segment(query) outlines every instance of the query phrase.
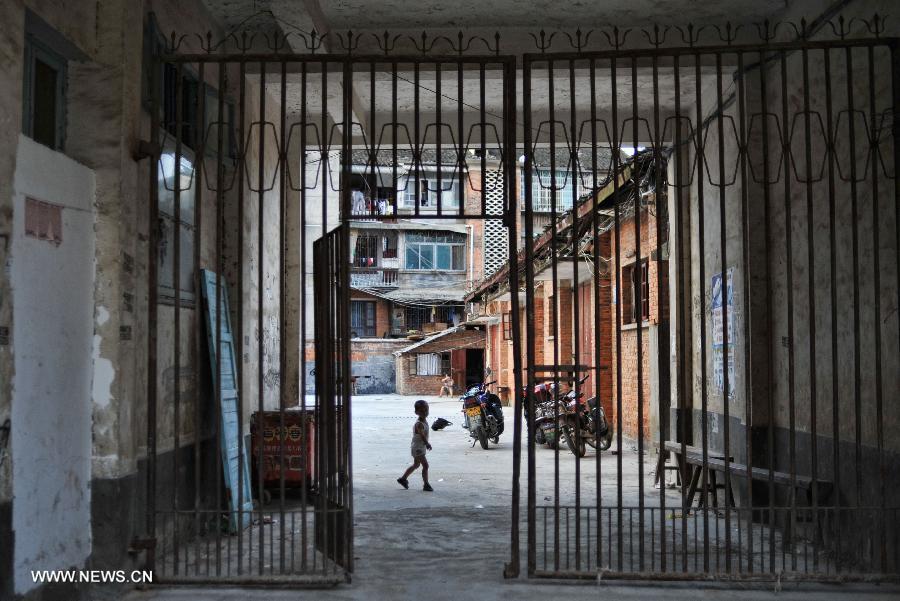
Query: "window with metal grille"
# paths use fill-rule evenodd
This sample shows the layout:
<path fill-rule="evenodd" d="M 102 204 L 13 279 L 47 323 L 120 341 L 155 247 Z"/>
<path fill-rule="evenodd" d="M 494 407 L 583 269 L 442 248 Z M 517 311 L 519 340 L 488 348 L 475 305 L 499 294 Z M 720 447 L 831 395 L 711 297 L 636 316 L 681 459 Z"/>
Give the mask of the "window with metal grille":
<path fill-rule="evenodd" d="M 171 64 L 165 64 L 163 78 L 163 128 L 172 136 L 177 136 L 179 123 L 182 144 L 193 149 L 198 148 L 201 121 L 198 109 L 198 97 L 200 85 L 193 73 L 183 67 L 181 75 L 181 114 L 178 113 L 179 101 L 178 78 L 178 70 L 176 66 Z"/>
<path fill-rule="evenodd" d="M 439 354 L 431 353 L 423 353 L 410 356 L 408 360 L 409 375 L 442 375 L 451 373 L 451 352 L 444 352 Z"/>
<path fill-rule="evenodd" d="M 552 171 L 548 169 L 534 169 L 532 173 L 532 208 L 533 212 L 545 213 L 551 211 L 554 192 L 556 197 L 556 209 L 558 213 L 571 209 L 573 205 L 573 191 L 579 198 L 587 191 L 583 185 L 578 173 L 564 170 L 555 170 L 555 180 Z M 520 194 L 523 210 L 525 206 L 525 188 L 524 184 L 520 188 Z M 522 169 L 522 181 L 524 182 L 525 173 Z"/>
<path fill-rule="evenodd" d="M 421 353 L 416 355 L 416 375 L 425 376 L 441 375 L 442 361 L 441 355 L 434 353 Z"/>
<path fill-rule="evenodd" d="M 159 160 L 158 175 L 159 215 L 158 229 L 159 233 L 158 248 L 158 302 L 169 304 L 174 303 L 176 286 L 180 292 L 180 301 L 190 304 L 194 302 L 194 279 L 195 275 L 194 252 L 195 235 L 194 220 L 194 204 L 196 183 L 193 152 L 183 147 L 177 166 L 174 142 L 170 140 L 165 143 Z M 179 243 L 176 280 L 175 236 L 179 236 Z"/>
<path fill-rule="evenodd" d="M 220 128 L 226 128 L 221 132 L 223 153 L 227 158 L 237 159 L 237 141 L 235 129 L 235 102 L 229 97 L 222 98 L 223 115 L 219 115 L 219 94 L 216 88 L 206 83 L 200 83 L 193 71 L 185 68 L 182 72 L 182 106 L 181 123 L 182 145 L 197 151 L 205 136 L 205 156 L 217 157 Z M 142 76 L 142 104 L 149 112 L 153 105 L 151 85 L 154 77 L 153 65 L 158 66 L 155 74 L 157 86 L 155 91 L 159 99 L 159 116 L 164 132 L 174 137 L 177 131 L 178 90 L 176 85 L 178 72 L 174 64 L 154 62 L 154 56 L 164 52 L 167 43 L 154 17 L 150 15 L 145 22 L 143 36 Z M 199 100 L 200 93 L 205 94 L 201 115 Z"/>
<path fill-rule="evenodd" d="M 431 308 L 423 307 L 405 307 L 405 322 L 407 330 L 421 330 L 424 324 L 430 322 L 431 312 Z"/>
<path fill-rule="evenodd" d="M 373 301 L 351 300 L 351 337 L 358 338 L 376 337 L 376 303 Z"/>
<path fill-rule="evenodd" d="M 459 180 L 449 175 L 442 176 L 439 184 L 436 172 L 419 172 L 419 207 L 437 208 L 439 196 L 442 208 L 457 208 L 459 204 L 459 197 L 460 193 Z M 413 171 L 398 179 L 398 192 L 401 199 L 401 208 L 414 208 L 416 204 L 416 179 Z"/>
<path fill-rule="evenodd" d="M 453 305 L 448 306 L 426 307 L 405 307 L 405 322 L 407 330 L 417 330 L 421 331 L 426 323 L 443 323 L 452 326 L 462 310 L 461 306 Z"/>
<path fill-rule="evenodd" d="M 373 267 L 378 265 L 378 261 L 377 256 L 379 248 L 379 241 L 377 236 L 367 235 L 362 235 L 357 237 L 352 264 L 357 267 Z"/>

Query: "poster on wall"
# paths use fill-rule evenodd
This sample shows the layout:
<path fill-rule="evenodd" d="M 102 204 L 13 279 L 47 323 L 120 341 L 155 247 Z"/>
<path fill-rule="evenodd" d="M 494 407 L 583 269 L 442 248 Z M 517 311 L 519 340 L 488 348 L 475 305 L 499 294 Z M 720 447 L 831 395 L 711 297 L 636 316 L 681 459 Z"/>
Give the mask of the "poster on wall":
<path fill-rule="evenodd" d="M 728 367 L 728 380 L 729 396 L 734 395 L 735 385 L 734 356 L 734 311 L 733 276 L 734 268 L 728 268 L 725 274 L 725 285 L 723 286 L 723 273 L 714 274 L 711 279 L 712 340 L 713 344 L 713 378 L 716 388 L 720 392 L 724 392 L 725 384 L 725 371 L 724 360 L 727 347 Z M 726 319 L 727 314 L 727 334 L 723 323 Z"/>

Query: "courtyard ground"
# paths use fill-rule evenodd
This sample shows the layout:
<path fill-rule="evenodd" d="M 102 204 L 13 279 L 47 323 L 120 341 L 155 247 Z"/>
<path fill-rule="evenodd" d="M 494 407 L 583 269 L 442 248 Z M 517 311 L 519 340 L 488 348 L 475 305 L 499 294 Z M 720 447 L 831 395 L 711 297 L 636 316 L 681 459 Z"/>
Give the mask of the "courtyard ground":
<path fill-rule="evenodd" d="M 353 398 L 353 453 L 356 569 L 351 584 L 324 590 L 293 590 L 175 587 L 130 592 L 126 601 L 206 601 L 307 599 L 340 600 L 407 600 L 447 601 L 510 599 L 526 601 L 562 596 L 572 600 L 609 598 L 622 599 L 838 599 L 852 597 L 857 600 L 898 598 L 900 590 L 887 586 L 767 584 L 720 585 L 691 583 L 637 584 L 598 580 L 577 583 L 509 581 L 502 578 L 503 564 L 509 560 L 511 507 L 512 415 L 507 408 L 507 428 L 498 445 L 486 451 L 472 446 L 466 431 L 461 428 L 458 399 L 426 397 L 431 404 L 430 422 L 441 416 L 454 423 L 445 430 L 430 434 L 434 449 L 429 455 L 434 493 L 422 492 L 420 475 L 410 477 L 410 490 L 403 490 L 395 481 L 410 462 L 409 449 L 415 396 L 373 395 Z M 645 498 L 648 505 L 659 504 L 659 491 L 653 488 L 654 457 L 650 449 L 641 466 L 632 444 L 622 444 L 622 505 L 637 506 L 640 471 L 644 473 Z M 557 459 L 553 451 L 542 447 L 537 454 L 538 505 L 550 505 L 554 489 L 553 466 Z M 601 455 L 603 503 L 616 500 L 618 457 L 610 451 Z M 563 449 L 559 454 L 561 505 L 574 503 L 574 457 Z M 591 450 L 581 464 L 582 499 L 591 504 L 595 497 L 596 478 L 594 454 Z M 666 489 L 667 507 L 680 507 L 680 491 Z M 574 553 L 566 553 L 565 561 L 574 562 Z M 523 464 L 523 504 L 526 483 Z M 522 523 L 522 542 L 525 549 L 525 529 Z M 677 510 L 669 515 L 678 520 Z"/>

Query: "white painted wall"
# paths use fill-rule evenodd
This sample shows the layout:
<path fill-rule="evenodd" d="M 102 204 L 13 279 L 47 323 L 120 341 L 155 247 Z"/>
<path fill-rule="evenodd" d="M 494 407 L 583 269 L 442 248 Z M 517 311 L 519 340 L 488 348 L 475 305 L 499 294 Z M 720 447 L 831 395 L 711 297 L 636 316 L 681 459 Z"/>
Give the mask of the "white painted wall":
<path fill-rule="evenodd" d="M 94 172 L 63 155 L 20 135 L 13 188 L 14 225 L 11 276 L 14 306 L 15 375 L 13 382 L 11 447 L 15 458 L 13 478 L 14 590 L 20 595 L 35 587 L 29 570 L 82 568 L 91 553 L 90 500 L 91 436 L 91 404 L 94 260 Z M 59 246 L 24 235 L 24 209 L 26 196 L 63 206 L 63 241 Z"/>

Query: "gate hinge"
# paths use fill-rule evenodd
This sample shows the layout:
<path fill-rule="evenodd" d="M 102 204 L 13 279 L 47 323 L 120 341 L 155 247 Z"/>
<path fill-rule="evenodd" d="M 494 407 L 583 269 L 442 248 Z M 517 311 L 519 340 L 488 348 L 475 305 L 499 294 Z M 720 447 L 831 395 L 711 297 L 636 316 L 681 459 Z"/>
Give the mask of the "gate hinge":
<path fill-rule="evenodd" d="M 143 551 L 151 551 L 155 550 L 156 544 L 156 538 L 133 538 L 128 549 L 129 554 L 135 555 Z"/>
<path fill-rule="evenodd" d="M 157 155 L 160 150 L 159 144 L 155 144 L 146 140 L 139 140 L 137 146 L 132 155 L 133 160 L 137 161 Z"/>
<path fill-rule="evenodd" d="M 520 569 L 517 562 L 507 562 L 504 566 L 504 570 L 503 575 L 505 579 L 515 579 L 519 577 Z"/>

